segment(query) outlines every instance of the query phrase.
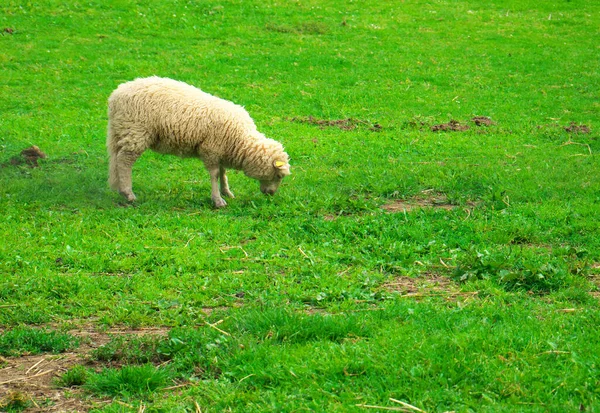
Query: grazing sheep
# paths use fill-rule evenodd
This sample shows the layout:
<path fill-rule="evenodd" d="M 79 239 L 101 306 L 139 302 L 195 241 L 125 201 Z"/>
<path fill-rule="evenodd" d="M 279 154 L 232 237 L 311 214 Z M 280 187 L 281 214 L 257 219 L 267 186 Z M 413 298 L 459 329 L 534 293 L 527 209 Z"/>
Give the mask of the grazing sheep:
<path fill-rule="evenodd" d="M 242 170 L 246 175 L 260 181 L 260 190 L 266 194 L 274 194 L 283 178 L 290 174 L 289 158 L 280 143 L 266 137 L 258 131 L 252 119 L 244 108 L 231 102 L 213 96 L 185 83 L 166 78 L 151 77 L 137 79 L 120 85 L 110 96 L 108 114 L 109 119 L 107 145 L 110 160 L 109 181 L 111 188 L 118 190 L 129 202 L 137 199 L 132 191 L 132 165 L 145 150 L 150 149 L 160 153 L 177 155 L 181 157 L 196 157 L 202 160 L 210 175 L 212 189 L 211 197 L 217 209 L 227 205 L 221 195 L 233 197 L 226 175 L 226 167 Z"/>

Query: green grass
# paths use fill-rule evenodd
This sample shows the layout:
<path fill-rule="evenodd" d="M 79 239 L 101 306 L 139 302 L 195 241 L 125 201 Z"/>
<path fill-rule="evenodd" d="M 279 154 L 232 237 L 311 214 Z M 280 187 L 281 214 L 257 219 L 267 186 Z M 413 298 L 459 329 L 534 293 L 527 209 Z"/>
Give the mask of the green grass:
<path fill-rule="evenodd" d="M 62 387 L 69 387 L 80 386 L 86 383 L 90 374 L 88 370 L 84 366 L 80 365 L 76 365 L 61 375 L 56 381 L 57 386 Z"/>
<path fill-rule="evenodd" d="M 39 329 L 27 327 L 17 327 L 0 333 L 0 355 L 7 356 L 18 356 L 24 354 L 38 354 L 46 352 L 55 353 L 61 353 L 71 349 L 79 345 L 79 340 L 71 335 L 45 329 Z"/>
<path fill-rule="evenodd" d="M 166 372 L 149 364 L 138 366 L 125 366 L 120 369 L 106 369 L 99 373 L 91 376 L 85 383 L 86 389 L 92 393 L 103 396 L 123 396 L 127 397 L 136 396 L 142 396 L 146 394 L 154 392 L 164 386 L 168 379 L 168 376 Z"/>
<path fill-rule="evenodd" d="M 600 254 L 598 209 L 600 205 L 598 35 L 600 4 L 582 0 L 547 2 L 524 1 L 346 2 L 308 0 L 292 3 L 229 0 L 218 2 L 167 1 L 159 2 L 5 2 L 0 7 L 0 212 L 0 329 L 3 355 L 65 351 L 54 347 L 22 347 L 15 334 L 50 336 L 82 324 L 89 328 L 170 326 L 167 337 L 118 337 L 88 355 L 106 370 L 91 371 L 85 385 L 90 397 L 116 397 L 116 402 L 97 411 L 138 411 L 141 404 L 157 411 L 209 411 L 369 411 L 357 405 L 400 406 L 389 399 L 403 400 L 426 411 L 530 412 L 599 411 L 597 322 L 600 314 L 597 296 Z M 282 142 L 291 156 L 292 172 L 274 197 L 263 197 L 256 182 L 232 172 L 229 183 L 236 196 L 224 211 L 211 208 L 209 176 L 199 161 L 145 153 L 134 167 L 134 189 L 139 200 L 130 207 L 107 187 L 106 100 L 119 83 L 151 74 L 177 78 L 245 106 L 263 133 Z M 405 279 L 435 277 L 457 281 L 461 293 L 402 295 L 385 286 Z M 380 207 L 391 202 L 414 200 L 433 195 L 445 198 L 454 209 L 428 208 L 390 214 Z M 35 144 L 49 156 L 36 168 L 13 164 L 21 150 Z M 432 127 L 454 119 L 470 128 L 461 132 L 433 132 Z M 495 124 L 476 127 L 473 116 L 489 116 Z M 589 127 L 589 133 L 566 131 L 571 124 Z"/>

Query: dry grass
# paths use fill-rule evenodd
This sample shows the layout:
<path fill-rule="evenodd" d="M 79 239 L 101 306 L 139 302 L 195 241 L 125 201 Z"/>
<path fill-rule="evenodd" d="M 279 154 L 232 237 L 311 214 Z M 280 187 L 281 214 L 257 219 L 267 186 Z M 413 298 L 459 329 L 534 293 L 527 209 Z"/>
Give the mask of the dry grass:
<path fill-rule="evenodd" d="M 478 292 L 467 292 L 461 291 L 458 284 L 445 276 L 430 273 L 426 273 L 418 277 L 400 276 L 382 286 L 386 291 L 398 293 L 402 296 L 407 297 L 430 297 L 434 296 L 443 297 L 449 300 L 453 300 L 462 297 L 472 297 L 477 296 Z"/>

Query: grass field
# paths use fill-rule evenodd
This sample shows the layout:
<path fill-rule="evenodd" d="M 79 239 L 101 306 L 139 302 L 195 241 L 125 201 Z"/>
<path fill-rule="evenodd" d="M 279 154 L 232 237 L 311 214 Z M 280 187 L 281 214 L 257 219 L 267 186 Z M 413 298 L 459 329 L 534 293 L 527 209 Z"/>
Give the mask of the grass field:
<path fill-rule="evenodd" d="M 156 1 L 4 1 L 0 6 L 0 322 L 0 411 L 189 412 L 451 412 L 600 412 L 600 163 L 600 69 L 599 65 L 600 3 L 585 0 L 415 1 Z M 209 175 L 199 161 L 145 153 L 134 167 L 134 189 L 139 199 L 131 206 L 107 187 L 106 99 L 121 82 L 150 75 L 173 77 L 246 107 L 264 134 L 282 142 L 291 158 L 292 172 L 274 197 L 262 196 L 257 183 L 234 171 L 229 182 L 236 196 L 223 211 L 211 207 Z M 20 152 L 35 144 L 48 156 L 31 166 Z"/>

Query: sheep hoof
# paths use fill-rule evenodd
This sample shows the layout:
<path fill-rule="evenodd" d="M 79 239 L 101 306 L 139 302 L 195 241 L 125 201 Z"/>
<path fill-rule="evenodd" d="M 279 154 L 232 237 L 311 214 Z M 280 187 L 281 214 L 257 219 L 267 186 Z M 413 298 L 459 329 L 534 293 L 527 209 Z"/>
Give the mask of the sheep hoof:
<path fill-rule="evenodd" d="M 223 195 L 228 197 L 231 198 L 235 198 L 234 194 L 230 191 L 227 191 L 223 192 Z"/>
<path fill-rule="evenodd" d="M 216 198 L 218 199 L 213 199 L 215 207 L 218 208 L 222 208 L 226 206 L 227 204 L 225 200 L 221 198 Z"/>
<path fill-rule="evenodd" d="M 123 192 L 120 193 L 126 198 L 128 202 L 133 202 L 137 199 L 135 195 L 131 192 L 127 193 Z"/>

